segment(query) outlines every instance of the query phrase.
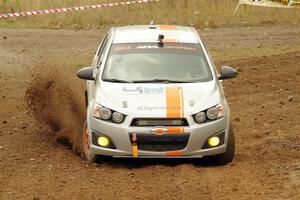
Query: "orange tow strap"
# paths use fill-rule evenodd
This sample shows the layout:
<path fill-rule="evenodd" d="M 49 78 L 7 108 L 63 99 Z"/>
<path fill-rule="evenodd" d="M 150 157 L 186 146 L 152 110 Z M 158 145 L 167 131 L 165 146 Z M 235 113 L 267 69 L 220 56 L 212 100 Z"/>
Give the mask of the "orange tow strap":
<path fill-rule="evenodd" d="M 136 158 L 138 157 L 138 147 L 136 142 L 137 140 L 136 133 L 134 133 L 132 139 L 132 147 L 133 157 Z"/>

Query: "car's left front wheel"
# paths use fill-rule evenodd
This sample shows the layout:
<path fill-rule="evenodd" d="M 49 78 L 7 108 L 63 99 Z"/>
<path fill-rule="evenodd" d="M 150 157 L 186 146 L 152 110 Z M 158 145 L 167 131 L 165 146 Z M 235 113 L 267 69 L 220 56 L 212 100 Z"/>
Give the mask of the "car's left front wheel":
<path fill-rule="evenodd" d="M 95 162 L 97 158 L 97 155 L 91 152 L 89 142 L 90 137 L 89 139 L 89 137 L 87 125 L 87 123 L 86 121 L 83 127 L 82 136 L 82 155 L 83 159 L 91 163 Z"/>

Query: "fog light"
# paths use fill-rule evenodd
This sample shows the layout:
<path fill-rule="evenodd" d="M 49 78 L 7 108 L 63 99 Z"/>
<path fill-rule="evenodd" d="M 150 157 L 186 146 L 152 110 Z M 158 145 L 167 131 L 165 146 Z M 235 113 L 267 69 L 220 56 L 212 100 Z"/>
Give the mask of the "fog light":
<path fill-rule="evenodd" d="M 103 136 L 99 136 L 97 140 L 97 142 L 99 145 L 100 146 L 106 147 L 109 146 L 110 142 L 110 141 L 107 137 Z"/>
<path fill-rule="evenodd" d="M 220 138 L 216 136 L 212 136 L 214 137 L 210 137 L 208 140 L 208 145 L 211 147 L 215 147 L 219 145 L 220 143 Z"/>

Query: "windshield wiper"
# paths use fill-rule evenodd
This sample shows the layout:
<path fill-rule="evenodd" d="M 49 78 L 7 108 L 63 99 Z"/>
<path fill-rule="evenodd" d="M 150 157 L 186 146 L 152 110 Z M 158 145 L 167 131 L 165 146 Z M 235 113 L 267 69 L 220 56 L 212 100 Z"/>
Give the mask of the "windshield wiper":
<path fill-rule="evenodd" d="M 117 83 L 132 83 L 132 82 L 118 79 L 103 79 L 103 81 Z"/>
<path fill-rule="evenodd" d="M 134 83 L 159 83 L 157 82 L 161 83 L 165 83 L 163 82 L 168 83 L 194 83 L 191 81 L 185 81 L 177 80 L 161 79 L 153 79 L 151 80 L 141 80 L 131 81 Z"/>

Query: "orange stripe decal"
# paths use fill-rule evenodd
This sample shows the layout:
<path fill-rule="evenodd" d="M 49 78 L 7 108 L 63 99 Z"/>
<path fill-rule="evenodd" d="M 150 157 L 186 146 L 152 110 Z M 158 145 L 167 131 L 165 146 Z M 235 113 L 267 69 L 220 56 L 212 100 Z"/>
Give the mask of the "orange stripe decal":
<path fill-rule="evenodd" d="M 183 117 L 183 103 L 182 92 L 180 87 L 167 87 L 166 90 L 166 103 L 167 117 L 170 118 L 179 118 Z"/>
<path fill-rule="evenodd" d="M 174 25 L 160 25 L 160 30 L 176 30 L 176 26 Z"/>
<path fill-rule="evenodd" d="M 184 117 L 184 104 L 183 91 L 181 87 L 180 89 L 181 103 L 181 110 L 182 116 L 180 117 Z"/>
<path fill-rule="evenodd" d="M 178 127 L 180 128 L 175 128 L 177 127 L 173 128 L 169 128 L 168 130 L 168 133 L 183 133 L 184 132 L 184 128 Z"/>
<path fill-rule="evenodd" d="M 182 151 L 175 151 L 173 152 L 168 152 L 167 151 L 166 156 L 183 156 L 184 155 Z"/>
<path fill-rule="evenodd" d="M 175 39 L 163 39 L 163 42 L 166 43 L 176 43 L 178 41 Z"/>

